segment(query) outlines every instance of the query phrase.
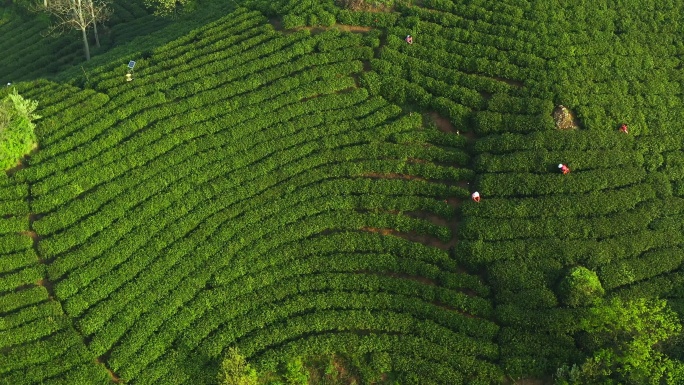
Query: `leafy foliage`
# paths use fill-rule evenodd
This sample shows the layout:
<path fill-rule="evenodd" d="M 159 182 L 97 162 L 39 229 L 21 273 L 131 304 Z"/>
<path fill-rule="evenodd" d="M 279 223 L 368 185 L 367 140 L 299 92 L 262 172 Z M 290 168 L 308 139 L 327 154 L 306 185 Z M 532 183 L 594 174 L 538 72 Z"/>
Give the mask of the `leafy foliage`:
<path fill-rule="evenodd" d="M 153 8 L 156 15 L 163 16 L 168 16 L 182 11 L 188 7 L 192 7 L 196 5 L 196 0 L 144 0 L 145 4 L 149 7 Z"/>
<path fill-rule="evenodd" d="M 218 375 L 218 385 L 256 385 L 258 379 L 256 371 L 246 361 L 245 357 L 240 354 L 238 349 L 234 347 L 229 348 L 225 357 L 221 362 Z"/>
<path fill-rule="evenodd" d="M 564 302 L 569 306 L 574 307 L 591 305 L 600 300 L 605 292 L 595 272 L 581 266 L 578 266 L 571 269 L 567 276 L 562 280 L 560 289 L 564 296 Z"/>
<path fill-rule="evenodd" d="M 680 58 L 682 3 L 673 1 L 575 2 L 559 8 L 547 2 L 426 0 L 399 4 L 389 13 L 341 11 L 332 0 L 253 1 L 226 16 L 227 2 L 208 2 L 196 10 L 210 21 L 172 22 L 153 36 L 145 17 L 133 17 L 140 27 L 124 33 L 146 35 L 134 44 L 97 57 L 91 65 L 62 73 L 59 84 L 45 80 L 18 84 L 23 96 L 42 101 L 36 132 L 42 145 L 27 167 L 0 181 L 0 312 L 10 320 L 0 326 L 8 346 L 0 347 L 0 376 L 13 384 L 64 382 L 78 384 L 102 377 L 104 365 L 122 381 L 139 384 L 215 384 L 215 367 L 229 347 L 236 347 L 258 372 L 280 378 L 296 357 L 344 355 L 353 365 L 358 382 L 396 381 L 400 383 L 495 384 L 504 379 L 545 378 L 558 371 L 571 381 L 586 373 L 594 381 L 650 381 L 649 376 L 676 377 L 680 365 L 643 347 L 678 331 L 663 325 L 665 332 L 629 331 L 592 313 L 598 298 L 644 299 L 646 311 L 630 303 L 633 313 L 656 320 L 653 298 L 666 297 L 678 312 L 683 308 L 684 187 Z M 560 103 L 576 112 L 581 128 L 566 132 L 555 129 L 551 111 Z M 7 23 L 2 31 L 17 31 L 3 48 L 34 38 L 35 31 Z M 137 59 L 135 80 L 127 83 L 123 76 L 130 59 Z M 38 67 L 11 65 L 15 74 L 36 73 Z M 631 372 L 641 354 L 656 360 Z M 119 15 L 138 14 L 140 9 L 121 5 Z M 563 176 L 554 167 L 567 162 L 573 173 Z M 467 199 L 474 189 L 483 195 L 480 204 Z M 629 136 L 616 131 L 623 121 L 631 126 Z M 301 374 L 306 361 L 290 369 Z"/>
<path fill-rule="evenodd" d="M 570 372 L 566 383 L 609 383 L 640 384 L 673 384 L 681 382 L 680 363 L 675 362 L 658 350 L 658 345 L 681 331 L 678 315 L 668 308 L 665 300 L 656 300 L 636 299 L 625 301 L 613 298 L 590 309 L 589 315 L 581 321 L 581 329 L 589 333 L 593 339 L 594 353 L 580 366 L 580 374 L 575 370 Z"/>
<path fill-rule="evenodd" d="M 38 103 L 32 100 L 23 98 L 14 87 L 12 92 L 5 97 L 0 103 L 0 169 L 7 169 L 15 166 L 20 159 L 31 151 L 37 144 L 37 138 L 34 132 L 35 124 L 33 121 L 41 117 L 34 113 L 37 108 Z"/>

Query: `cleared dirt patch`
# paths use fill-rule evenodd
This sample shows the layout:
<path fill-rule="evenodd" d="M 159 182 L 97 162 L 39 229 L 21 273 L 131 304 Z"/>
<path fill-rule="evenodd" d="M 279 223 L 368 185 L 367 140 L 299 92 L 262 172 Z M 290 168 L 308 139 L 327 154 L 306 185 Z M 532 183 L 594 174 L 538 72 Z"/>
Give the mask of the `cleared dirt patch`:
<path fill-rule="evenodd" d="M 570 130 L 579 128 L 580 123 L 578 117 L 577 119 L 576 114 L 566 107 L 562 105 L 560 105 L 555 108 L 551 114 L 554 120 L 557 129 L 564 130 Z"/>
<path fill-rule="evenodd" d="M 372 71 L 372 69 L 370 61 L 366 60 L 364 60 L 362 61 L 363 65 L 363 69 L 365 73 L 366 72 Z"/>
<path fill-rule="evenodd" d="M 457 132 L 456 128 L 453 125 L 449 119 L 443 116 L 438 113 L 433 111 L 428 113 L 428 116 L 439 130 L 446 133 L 452 133 L 456 134 Z"/>
<path fill-rule="evenodd" d="M 54 284 L 48 280 L 44 278 L 37 281 L 36 280 L 36 285 L 44 287 L 48 292 L 50 298 L 55 299 Z"/>
<path fill-rule="evenodd" d="M 23 159 L 25 158 L 22 158 L 22 159 L 18 161 L 17 165 L 13 167 L 6 170 L 5 169 L 6 174 L 11 176 L 12 175 L 18 171 L 26 167 L 25 166 Z"/>
<path fill-rule="evenodd" d="M 444 309 L 458 313 L 468 318 L 478 319 L 482 319 L 481 318 L 466 312 L 461 309 L 456 308 L 452 306 L 436 301 L 432 301 L 431 304 Z"/>
<path fill-rule="evenodd" d="M 467 139 L 474 140 L 476 137 L 474 132 L 470 130 L 466 131 L 462 131 L 456 128 L 448 118 L 443 116 L 435 111 L 427 112 L 427 116 L 430 122 L 431 122 L 442 132 L 465 136 Z"/>
<path fill-rule="evenodd" d="M 102 360 L 100 356 L 94 361 L 98 364 L 103 366 L 108 373 L 112 382 L 118 384 L 124 383 L 123 382 L 123 380 L 118 377 L 114 372 L 105 365 L 104 360 Z"/>
<path fill-rule="evenodd" d="M 492 77 L 492 79 L 502 82 L 503 82 L 511 86 L 520 88 L 524 87 L 524 83 L 522 81 L 504 78 L 502 77 Z"/>
<path fill-rule="evenodd" d="M 355 33 L 366 33 L 372 30 L 372 27 L 364 26 L 349 25 L 339 24 L 335 24 L 332 28 L 338 29 L 342 31 L 350 32 Z"/>
<path fill-rule="evenodd" d="M 352 11 L 362 11 L 378 13 L 387 12 L 391 12 L 395 9 L 393 6 L 380 3 L 372 1 L 362 0 L 336 0 L 336 4 L 341 7 L 348 9 Z M 413 1 L 415 5 L 422 4 L 422 0 Z M 411 4 L 412 0 L 409 0 L 409 5 Z"/>
<path fill-rule="evenodd" d="M 276 31 L 281 31 L 284 29 L 282 20 L 279 18 L 271 18 L 273 19 L 269 19 L 268 21 L 273 27 Z"/>
<path fill-rule="evenodd" d="M 19 232 L 19 234 L 28 236 L 29 237 L 35 242 L 38 242 L 41 238 L 35 231 L 31 230 L 26 230 Z"/>
<path fill-rule="evenodd" d="M 26 167 L 26 162 L 30 157 L 33 154 L 38 150 L 38 144 L 34 143 L 31 148 L 30 152 L 22 157 L 17 163 L 17 165 L 9 169 L 5 170 L 6 174 L 10 176 L 17 172 L 18 171 Z"/>
<path fill-rule="evenodd" d="M 438 215 L 431 212 L 419 211 L 408 211 L 403 214 L 413 218 L 426 220 L 436 225 L 443 226 L 449 226 L 450 222 L 444 218 Z"/>

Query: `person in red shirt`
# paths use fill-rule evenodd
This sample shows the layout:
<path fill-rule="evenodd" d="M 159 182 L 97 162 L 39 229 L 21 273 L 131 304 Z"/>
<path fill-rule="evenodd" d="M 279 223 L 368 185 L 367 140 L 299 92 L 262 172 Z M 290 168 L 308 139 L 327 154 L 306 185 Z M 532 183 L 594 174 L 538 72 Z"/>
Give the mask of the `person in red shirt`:
<path fill-rule="evenodd" d="M 407 38 L 406 36 L 405 40 L 408 44 L 412 44 L 413 43 L 413 39 L 411 35 L 407 35 Z"/>
<path fill-rule="evenodd" d="M 478 203 L 480 202 L 480 196 L 479 192 L 475 191 L 475 192 L 471 194 L 472 200 Z"/>
<path fill-rule="evenodd" d="M 628 134 L 628 128 L 626 124 L 622 124 L 619 130 L 624 133 L 627 134 Z"/>
<path fill-rule="evenodd" d="M 570 170 L 567 166 L 563 164 L 559 164 L 558 167 L 563 174 L 565 175 L 569 173 L 570 171 Z"/>

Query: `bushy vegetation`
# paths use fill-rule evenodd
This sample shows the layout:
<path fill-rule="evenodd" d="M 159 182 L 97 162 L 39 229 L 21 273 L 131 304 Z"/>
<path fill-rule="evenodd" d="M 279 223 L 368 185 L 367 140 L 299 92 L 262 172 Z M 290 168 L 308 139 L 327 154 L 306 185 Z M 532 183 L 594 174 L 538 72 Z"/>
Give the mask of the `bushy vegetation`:
<path fill-rule="evenodd" d="M 260 383 L 495 384 L 527 378 L 565 383 L 678 383 L 682 372 L 675 345 L 681 335 L 682 287 L 684 184 L 682 127 L 681 4 L 671 1 L 590 2 L 555 6 L 545 1 L 504 0 L 394 2 L 393 8 L 354 10 L 340 8 L 333 0 L 205 2 L 176 19 L 156 19 L 144 8 L 112 27 L 112 39 L 87 66 L 72 66 L 72 59 L 47 67 L 8 60 L 7 75 L 29 80 L 13 84 L 24 98 L 38 102 L 35 135 L 41 146 L 20 169 L 0 178 L 0 384 L 173 384 Z M 557 131 L 551 112 L 561 103 L 578 117 L 578 129 Z M 16 30 L 28 20 L 23 16 L 0 26 Z M 123 42 L 150 33 L 132 45 L 112 46 L 118 33 Z M 53 57 L 37 51 L 31 60 L 53 63 Z M 131 82 L 125 77 L 130 59 L 137 61 Z M 571 167 L 568 176 L 557 172 L 559 162 Z M 472 191 L 480 191 L 481 203 L 469 201 Z M 21 36 L 1 44 L 18 48 Z M 617 131 L 622 123 L 630 125 L 629 135 Z M 122 15 L 129 5 L 120 4 L 114 15 Z"/>
<path fill-rule="evenodd" d="M 4 99 L 0 100 L 0 169 L 5 170 L 15 166 L 23 156 L 27 154 L 37 146 L 37 139 L 34 132 L 35 124 L 33 121 L 41 117 L 34 113 L 37 107 L 37 102 L 24 99 L 14 88 L 13 92 L 9 93 Z"/>

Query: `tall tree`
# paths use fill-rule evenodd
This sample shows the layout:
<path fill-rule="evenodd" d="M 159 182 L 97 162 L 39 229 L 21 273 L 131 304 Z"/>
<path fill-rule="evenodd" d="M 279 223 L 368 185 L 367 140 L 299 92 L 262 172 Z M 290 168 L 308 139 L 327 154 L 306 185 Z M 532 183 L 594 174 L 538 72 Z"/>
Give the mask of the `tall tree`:
<path fill-rule="evenodd" d="M 190 5 L 196 3 L 196 0 L 145 0 L 145 4 L 155 10 L 155 14 L 159 16 L 168 16 L 177 13 L 181 9 Z"/>
<path fill-rule="evenodd" d="M 96 36 L 96 43 L 99 47 L 99 38 L 97 35 L 96 23 L 101 23 L 107 20 L 111 14 L 111 10 L 108 6 L 108 0 L 44 0 L 43 6 L 38 6 L 38 10 L 43 10 L 51 15 L 56 19 L 56 23 L 52 26 L 50 32 L 62 33 L 71 29 L 81 30 L 86 60 L 90 60 L 90 51 L 87 32 L 90 27 L 94 28 Z"/>
<path fill-rule="evenodd" d="M 598 303 L 589 309 L 586 317 L 579 322 L 580 328 L 589 334 L 593 353 L 580 367 L 576 366 L 560 379 L 559 384 L 610 384 L 643 385 L 678 384 L 682 383 L 682 363 L 669 357 L 659 350 L 661 343 L 680 332 L 682 328 L 676 313 L 669 308 L 665 300 L 650 300 L 639 298 L 625 301 L 618 298 L 613 298 Z"/>
<path fill-rule="evenodd" d="M 41 117 L 34 113 L 37 107 L 37 102 L 24 98 L 15 90 L 0 101 L 0 170 L 5 170 L 16 165 L 19 160 L 36 146 L 37 140 L 34 130 L 35 125 L 33 121 Z"/>
<path fill-rule="evenodd" d="M 219 385 L 256 385 L 258 381 L 257 373 L 240 353 L 236 347 L 229 348 L 226 356 L 221 363 L 218 375 L 218 381 Z"/>

